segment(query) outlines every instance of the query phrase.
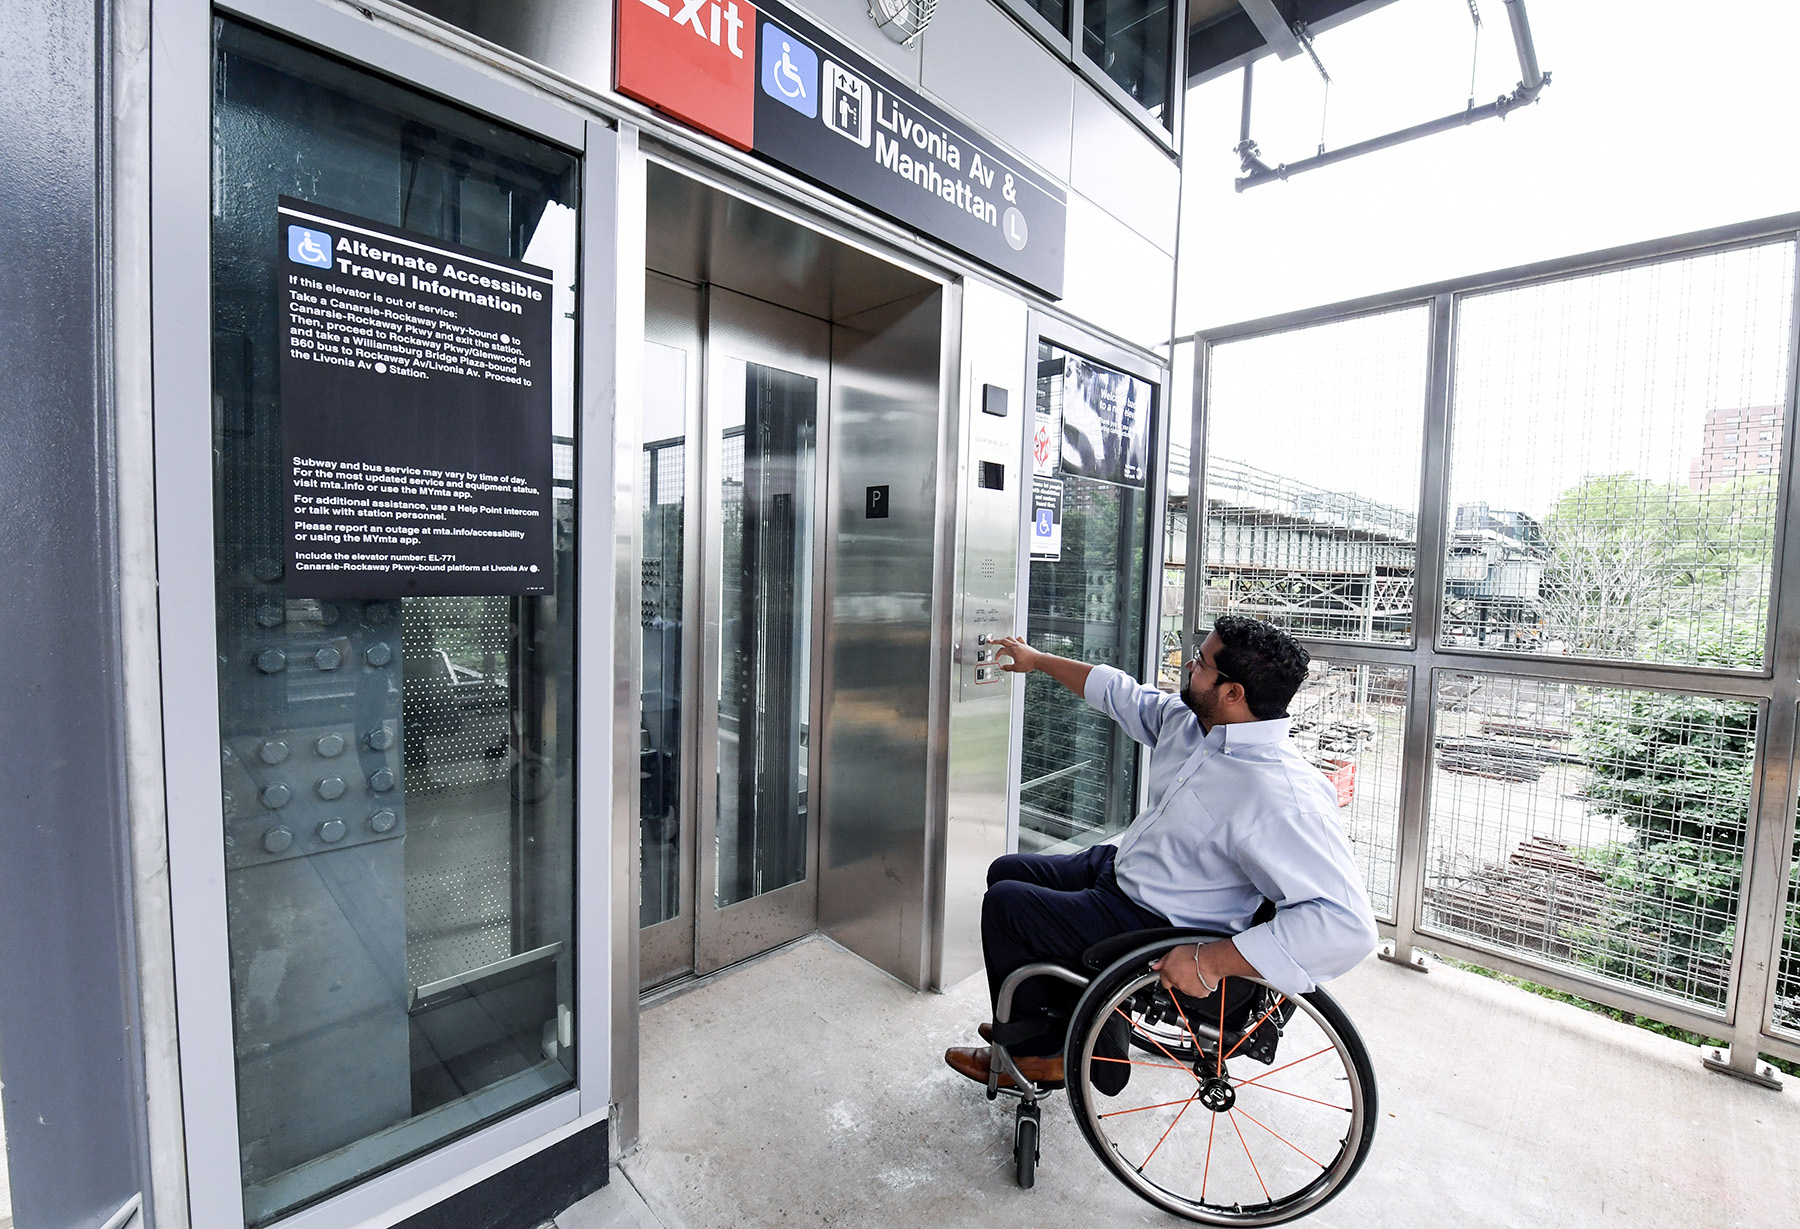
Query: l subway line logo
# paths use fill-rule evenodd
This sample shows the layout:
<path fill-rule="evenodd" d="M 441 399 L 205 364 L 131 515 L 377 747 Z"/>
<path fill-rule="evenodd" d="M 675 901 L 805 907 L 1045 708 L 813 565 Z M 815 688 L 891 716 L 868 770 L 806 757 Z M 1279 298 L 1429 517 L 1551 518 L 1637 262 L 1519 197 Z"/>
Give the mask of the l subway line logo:
<path fill-rule="evenodd" d="M 753 95 L 756 77 L 754 58 L 756 9 L 746 0 L 621 0 L 618 6 L 617 89 L 739 148 L 751 150 L 753 141 Z"/>

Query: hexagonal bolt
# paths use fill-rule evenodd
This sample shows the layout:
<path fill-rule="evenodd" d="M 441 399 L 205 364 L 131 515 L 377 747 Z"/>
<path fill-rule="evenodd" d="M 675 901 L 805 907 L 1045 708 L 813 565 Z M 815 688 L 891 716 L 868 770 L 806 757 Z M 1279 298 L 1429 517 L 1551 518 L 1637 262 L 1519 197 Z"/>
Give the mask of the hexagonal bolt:
<path fill-rule="evenodd" d="M 332 733 L 319 737 L 315 743 L 315 749 L 318 755 L 325 758 L 332 758 L 342 753 L 346 745 L 345 740 L 341 734 Z"/>
<path fill-rule="evenodd" d="M 334 843 L 340 840 L 346 835 L 347 827 L 341 819 L 331 818 L 320 824 L 317 834 L 320 840 L 327 843 Z"/>
<path fill-rule="evenodd" d="M 285 741 L 278 739 L 263 741 L 258 750 L 258 758 L 267 765 L 274 765 L 282 763 L 289 757 L 290 747 Z"/>
<path fill-rule="evenodd" d="M 262 845 L 266 852 L 273 854 L 278 854 L 288 849 L 293 844 L 293 833 L 284 826 L 270 829 L 263 834 Z"/>
<path fill-rule="evenodd" d="M 321 625 L 329 627 L 335 625 L 341 617 L 338 607 L 330 603 L 322 603 L 320 607 L 319 621 Z"/>
<path fill-rule="evenodd" d="M 371 667 L 382 667 L 391 662 L 393 655 L 391 647 L 386 642 L 379 642 L 372 645 L 366 650 L 365 659 Z"/>
<path fill-rule="evenodd" d="M 264 628 L 273 628 L 281 625 L 285 619 L 285 612 L 279 607 L 271 604 L 259 607 L 255 613 L 255 623 Z"/>
<path fill-rule="evenodd" d="M 291 790 L 285 783 L 275 782 L 263 787 L 259 794 L 260 799 L 263 805 L 271 809 L 278 809 L 286 805 L 291 799 Z"/>
<path fill-rule="evenodd" d="M 392 616 L 392 609 L 388 604 L 381 602 L 372 602 L 367 604 L 364 611 L 364 621 L 371 626 L 385 625 Z"/>
<path fill-rule="evenodd" d="M 342 664 L 342 654 L 336 647 L 328 646 L 318 649 L 313 658 L 315 666 L 320 670 L 325 671 L 333 670 Z"/>
<path fill-rule="evenodd" d="M 367 745 L 372 749 L 379 751 L 384 751 L 392 747 L 394 742 L 394 736 L 391 730 L 384 726 L 371 730 L 366 736 Z"/>
<path fill-rule="evenodd" d="M 256 668 L 267 675 L 284 671 L 287 663 L 286 655 L 279 649 L 270 648 L 259 652 L 255 659 Z"/>
<path fill-rule="evenodd" d="M 394 776 L 391 770 L 386 768 L 381 768 L 369 776 L 368 783 L 370 789 L 376 792 L 385 792 L 393 788 L 394 782 Z"/>
<path fill-rule="evenodd" d="M 367 820 L 368 826 L 372 831 L 378 834 L 384 834 L 393 830 L 397 823 L 397 815 L 393 810 L 384 808 L 373 812 Z"/>
<path fill-rule="evenodd" d="M 283 573 L 284 567 L 282 562 L 276 558 L 265 556 L 255 560 L 252 565 L 252 574 L 257 580 L 267 583 L 271 583 L 280 579 Z"/>
<path fill-rule="evenodd" d="M 333 776 L 319 780 L 316 787 L 319 796 L 329 802 L 342 796 L 347 788 L 342 778 Z"/>

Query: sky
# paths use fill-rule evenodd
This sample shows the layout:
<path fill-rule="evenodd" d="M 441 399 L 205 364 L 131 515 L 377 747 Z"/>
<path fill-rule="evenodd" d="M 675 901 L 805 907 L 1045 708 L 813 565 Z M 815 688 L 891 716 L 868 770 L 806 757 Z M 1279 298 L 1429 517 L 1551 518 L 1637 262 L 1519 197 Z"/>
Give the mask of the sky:
<path fill-rule="evenodd" d="M 1747 0 L 1704 6 L 1655 0 L 1531 0 L 1529 10 L 1540 62 L 1553 78 L 1536 107 L 1237 194 L 1234 187 L 1241 73 L 1194 89 L 1188 101 L 1178 333 L 1800 208 L 1800 160 L 1785 152 L 1786 134 L 1800 129 L 1800 97 L 1789 62 L 1800 41 L 1800 4 Z M 1773 403 L 1784 385 L 1792 259 L 1774 248 L 1468 301 L 1462 316 L 1451 463 L 1453 503 L 1481 501 L 1542 516 L 1559 493 L 1589 474 L 1630 472 L 1662 482 L 1684 482 L 1707 409 Z M 1417 506 L 1424 319 L 1419 312 L 1217 347 L 1212 370 L 1212 454 L 1405 508 Z M 1467 0 L 1400 0 L 1317 39 L 1315 48 L 1334 79 L 1323 115 L 1329 148 L 1461 109 L 1470 95 L 1472 25 Z M 1258 62 L 1252 132 L 1269 164 L 1306 157 L 1318 147 L 1324 86 L 1308 60 Z M 1482 103 L 1512 88 L 1519 75 L 1502 0 L 1477 0 L 1483 19 L 1474 95 Z"/>
<path fill-rule="evenodd" d="M 1800 161 L 1789 150 L 1800 116 L 1793 57 L 1800 46 L 1800 5 L 1789 0 L 1530 0 L 1528 8 L 1540 63 L 1553 79 L 1535 107 L 1236 194 L 1240 73 L 1193 89 L 1187 99 L 1178 334 L 1307 306 L 1800 209 Z M 1323 115 L 1329 148 L 1462 109 L 1470 95 L 1472 25 L 1466 0 L 1397 0 L 1381 10 L 1318 36 L 1314 45 L 1333 80 Z M 1256 65 L 1252 132 L 1269 164 L 1311 156 L 1319 142 L 1324 87 L 1312 65 L 1302 56 L 1283 62 L 1267 57 Z M 1479 104 L 1511 90 L 1519 75 L 1502 0 L 1477 0 L 1483 19 L 1474 95 Z"/>

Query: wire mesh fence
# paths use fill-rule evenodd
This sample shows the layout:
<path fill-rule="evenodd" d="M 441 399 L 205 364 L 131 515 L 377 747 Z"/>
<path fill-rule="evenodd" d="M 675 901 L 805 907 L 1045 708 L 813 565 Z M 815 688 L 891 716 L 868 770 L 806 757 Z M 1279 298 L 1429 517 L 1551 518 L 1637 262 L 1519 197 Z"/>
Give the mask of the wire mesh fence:
<path fill-rule="evenodd" d="M 1663 691 L 1578 685 L 1524 677 L 1445 671 L 1436 676 L 1425 908 L 1427 926 L 1540 961 L 1722 1010 L 1728 995 L 1754 770 L 1757 708 L 1753 702 Z"/>
<path fill-rule="evenodd" d="M 1227 611 L 1261 617 L 1305 638 L 1389 643 L 1410 641 L 1413 617 L 1417 511 L 1430 321 L 1427 307 L 1414 306 L 1216 344 L 1210 351 L 1207 428 L 1204 623 Z"/>
<path fill-rule="evenodd" d="M 1775 991 L 1771 1019 L 1774 1028 L 1800 1037 L 1800 823 L 1796 823 L 1787 882 L 1786 905 L 1781 931 Z"/>
<path fill-rule="evenodd" d="M 1195 630 L 1227 610 L 1269 619 L 1310 643 L 1314 675 L 1296 701 L 1296 740 L 1316 763 L 1354 759 L 1356 793 L 1342 814 L 1374 903 L 1394 923 L 1397 949 L 1434 943 L 1474 959 L 1487 949 L 1610 1004 L 1690 1028 L 1711 1016 L 1741 1069 L 1760 1046 L 1800 1056 L 1800 834 L 1783 881 L 1745 880 L 1746 852 L 1778 809 L 1758 802 L 1759 739 L 1786 736 L 1784 717 L 1800 699 L 1800 680 L 1768 670 L 1780 539 L 1790 452 L 1796 246 L 1793 227 L 1773 225 L 1653 254 L 1649 245 L 1535 281 L 1486 276 L 1351 318 L 1330 307 L 1262 334 L 1206 337 L 1204 509 L 1195 556 L 1204 570 Z M 1445 533 L 1441 555 L 1425 562 L 1437 618 L 1414 621 L 1415 551 L 1422 514 Z M 1770 948 L 1745 952 L 1739 914 L 1774 922 Z M 1420 464 L 1429 422 L 1444 432 L 1443 472 Z M 1408 711 L 1406 683 L 1430 670 L 1430 711 Z M 1332 659 L 1332 641 L 1361 641 L 1357 663 Z M 1416 643 L 1416 623 L 1436 621 L 1436 636 Z M 1766 1021 L 1763 977 L 1775 965 Z M 1452 330 L 1431 346 L 1433 319 Z M 1342 737 L 1354 755 L 1325 754 Z"/>
<path fill-rule="evenodd" d="M 1657 663 L 1756 668 L 1763 662 L 1772 568 L 1794 274 L 1794 244 L 1784 241 L 1667 260 L 1459 298 L 1453 388 L 1449 534 L 1446 547 L 1442 642 L 1450 646 Z"/>
<path fill-rule="evenodd" d="M 1289 704 L 1294 742 L 1302 754 L 1330 778 L 1338 793 L 1341 821 L 1378 917 L 1393 919 L 1401 816 L 1402 758 L 1410 669 L 1336 661 L 1313 657 L 1307 681 Z"/>

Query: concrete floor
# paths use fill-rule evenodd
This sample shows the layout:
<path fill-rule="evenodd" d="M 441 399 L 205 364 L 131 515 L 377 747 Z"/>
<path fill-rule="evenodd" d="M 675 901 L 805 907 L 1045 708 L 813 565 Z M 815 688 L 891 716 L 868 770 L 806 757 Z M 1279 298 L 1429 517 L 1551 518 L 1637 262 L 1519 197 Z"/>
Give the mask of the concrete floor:
<path fill-rule="evenodd" d="M 1102 1169 L 1075 1129 L 1062 1096 L 1046 1106 L 1039 1184 L 1024 1192 L 1012 1180 L 1009 1102 L 994 1103 L 941 1063 L 944 1047 L 974 1041 L 974 1026 L 986 1013 L 984 980 L 976 976 L 943 995 L 917 994 L 829 942 L 815 938 L 653 1006 L 642 1018 L 642 1138 L 604 1191 L 558 1218 L 558 1229 L 705 1229 L 712 1226 L 1017 1226 L 1182 1223 L 1137 1200 Z M 1800 1080 L 1777 1094 L 1704 1071 L 1691 1047 L 1443 965 L 1422 976 L 1372 959 L 1332 986 L 1368 1041 L 1380 1079 L 1380 1124 L 1369 1161 L 1345 1193 L 1305 1222 L 1320 1229 L 1444 1226 L 1792 1227 L 1800 1191 Z"/>

